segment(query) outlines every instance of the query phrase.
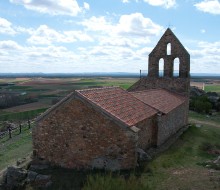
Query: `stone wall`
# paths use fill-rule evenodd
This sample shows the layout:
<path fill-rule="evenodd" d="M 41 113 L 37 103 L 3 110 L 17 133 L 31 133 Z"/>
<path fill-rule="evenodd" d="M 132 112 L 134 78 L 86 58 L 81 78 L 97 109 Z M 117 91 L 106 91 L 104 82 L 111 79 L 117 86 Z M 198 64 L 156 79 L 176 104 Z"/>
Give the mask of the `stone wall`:
<path fill-rule="evenodd" d="M 167 29 L 163 36 L 161 38 L 156 46 L 153 50 L 149 55 L 149 59 L 148 72 L 149 77 L 158 77 L 159 75 L 159 60 L 162 58 L 164 61 L 164 76 L 167 77 L 173 77 L 174 66 L 174 62 L 175 58 L 179 58 L 179 77 L 182 78 L 187 78 L 189 77 L 190 65 L 190 56 L 189 54 L 184 47 L 170 29 Z M 170 44 L 171 48 L 171 50 L 170 54 L 168 54 L 167 49 L 168 44 Z"/>
<path fill-rule="evenodd" d="M 99 112 L 95 108 L 79 99 L 74 98 L 66 102 L 59 106 L 43 119 L 38 121 L 38 125 L 33 128 L 33 148 L 36 156 L 47 160 L 56 165 L 67 168 L 104 168 L 112 170 L 134 168 L 136 165 L 136 157 L 135 148 L 136 144 L 134 139 L 128 130 L 121 127 L 111 120 L 106 116 Z"/>
<path fill-rule="evenodd" d="M 162 145 L 165 141 L 171 137 L 181 128 L 187 125 L 188 123 L 188 104 L 186 101 L 185 103 L 176 108 L 169 113 L 165 115 L 158 116 L 158 135 L 157 140 L 158 138 L 157 144 L 158 146 Z"/>
<path fill-rule="evenodd" d="M 145 151 L 152 146 L 156 145 L 157 139 L 157 131 L 156 116 L 149 118 L 139 123 L 138 123 L 137 127 L 141 130 L 138 133 L 138 140 L 137 147 L 140 148 Z"/>
<path fill-rule="evenodd" d="M 182 94 L 183 95 L 187 96 L 189 95 L 190 87 L 190 79 L 186 78 L 168 78 L 164 77 L 154 78 L 149 77 L 147 78 L 142 78 L 129 88 L 128 91 L 138 91 L 150 89 L 156 89 L 160 88 L 165 89 Z"/>

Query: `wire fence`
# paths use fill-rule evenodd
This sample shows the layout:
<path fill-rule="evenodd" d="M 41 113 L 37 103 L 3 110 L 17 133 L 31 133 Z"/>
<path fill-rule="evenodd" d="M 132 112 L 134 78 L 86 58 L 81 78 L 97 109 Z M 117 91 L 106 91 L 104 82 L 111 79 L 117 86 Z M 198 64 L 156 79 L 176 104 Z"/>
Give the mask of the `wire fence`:
<path fill-rule="evenodd" d="M 8 135 L 10 139 L 11 137 L 12 139 L 12 134 L 19 130 L 19 134 L 22 133 L 22 129 L 25 127 L 27 128 L 28 126 L 28 129 L 31 129 L 31 125 L 35 122 L 34 121 L 28 120 L 27 123 L 21 123 L 17 124 L 13 123 L 9 123 L 9 125 L 7 122 L 7 127 L 5 128 L 8 128 L 4 131 L 0 132 L 0 139 L 2 139 L 6 136 Z"/>

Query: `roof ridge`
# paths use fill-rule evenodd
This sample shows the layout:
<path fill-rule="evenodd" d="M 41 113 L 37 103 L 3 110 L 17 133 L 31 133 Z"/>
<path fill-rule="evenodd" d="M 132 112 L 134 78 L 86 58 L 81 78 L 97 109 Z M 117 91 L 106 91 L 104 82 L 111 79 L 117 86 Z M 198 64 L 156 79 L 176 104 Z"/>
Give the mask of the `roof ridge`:
<path fill-rule="evenodd" d="M 42 119 L 46 116 L 52 111 L 65 102 L 75 94 L 74 90 L 73 92 L 69 93 L 68 95 L 58 102 L 49 108 L 34 120 L 37 122 L 40 121 Z"/>
<path fill-rule="evenodd" d="M 103 86 L 105 87 L 97 88 L 89 88 L 85 89 L 75 90 L 77 92 L 84 92 L 88 91 L 97 90 L 109 89 L 118 88 L 123 89 L 121 87 L 117 86 Z"/>
<path fill-rule="evenodd" d="M 133 95 L 131 93 L 132 96 L 146 105 L 159 112 L 162 112 L 160 110 L 150 105 L 139 99 Z M 128 91 L 128 93 L 129 93 L 129 92 Z"/>
<path fill-rule="evenodd" d="M 117 116 L 117 114 L 113 113 L 101 105 L 97 102 L 88 97 L 87 96 L 87 95 L 82 92 L 87 92 L 85 91 L 76 91 L 76 94 L 80 97 L 84 99 L 89 103 L 94 105 L 99 109 L 100 109 L 106 112 L 110 117 L 115 118 L 125 125 L 131 127 L 133 124 L 132 125 L 128 124 L 124 120 Z M 147 107 L 153 110 L 154 110 L 155 114 L 158 112 L 156 109 L 151 106 L 148 105 L 142 101 L 135 97 L 130 93 L 126 90 L 125 90 L 120 87 L 112 87 L 114 88 L 110 87 L 112 88 L 106 88 L 109 89 L 115 89 L 113 88 L 118 89 L 116 88 L 121 89 L 121 91 L 125 94 L 123 95 L 130 96 L 125 99 L 133 98 L 133 100 L 135 100 L 140 103 L 147 109 Z M 133 106 L 131 110 L 134 110 Z M 101 88 L 97 88 L 100 90 L 101 90 Z M 126 111 L 122 112 L 125 113 L 126 113 Z M 132 104 L 132 101 L 128 101 L 131 102 Z M 105 87 L 104 89 L 106 89 Z"/>
<path fill-rule="evenodd" d="M 147 89 L 135 91 L 129 91 L 129 93 L 134 93 L 145 92 L 149 91 L 162 90 L 167 90 L 163 88 L 153 88 L 151 89 Z"/>

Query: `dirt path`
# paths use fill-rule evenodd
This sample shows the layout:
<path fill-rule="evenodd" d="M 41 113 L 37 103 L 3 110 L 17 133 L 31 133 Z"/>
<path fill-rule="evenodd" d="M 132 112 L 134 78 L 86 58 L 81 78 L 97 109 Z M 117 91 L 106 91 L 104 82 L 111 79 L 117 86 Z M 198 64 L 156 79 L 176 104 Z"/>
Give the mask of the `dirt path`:
<path fill-rule="evenodd" d="M 193 118 L 190 118 L 189 121 L 191 123 L 199 124 L 204 125 L 213 126 L 211 127 L 216 127 L 220 128 L 220 124 L 216 122 L 212 121 L 204 121 Z"/>

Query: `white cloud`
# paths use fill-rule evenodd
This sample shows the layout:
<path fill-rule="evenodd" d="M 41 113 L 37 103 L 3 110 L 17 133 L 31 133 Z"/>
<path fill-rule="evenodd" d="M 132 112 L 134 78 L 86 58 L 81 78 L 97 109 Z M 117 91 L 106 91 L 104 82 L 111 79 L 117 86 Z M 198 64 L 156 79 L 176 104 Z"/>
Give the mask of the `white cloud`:
<path fill-rule="evenodd" d="M 202 34 L 206 33 L 206 30 L 205 29 L 201 29 L 200 31 Z"/>
<path fill-rule="evenodd" d="M 79 41 L 88 42 L 92 42 L 94 41 L 92 37 L 91 37 L 85 33 L 81 31 L 64 31 L 63 34 L 65 35 L 64 38 L 65 39 L 64 42 L 71 42 L 73 38 L 74 39 L 75 39 Z"/>
<path fill-rule="evenodd" d="M 81 13 L 81 9 L 78 4 L 76 0 L 36 0 L 10 0 L 11 3 L 14 3 L 23 5 L 26 9 L 33 10 L 38 12 L 45 13 L 52 15 L 65 15 L 76 16 L 80 11 Z M 88 5 L 86 5 L 87 7 L 88 9 Z M 84 5 L 85 7 L 85 4 Z"/>
<path fill-rule="evenodd" d="M 150 19 L 145 17 L 140 13 L 132 13 L 134 14 L 120 16 L 117 22 L 110 21 L 105 17 L 96 17 L 94 16 L 89 19 L 85 19 L 82 23 L 78 23 L 85 27 L 85 30 L 93 34 L 93 36 L 98 45 L 91 47 L 87 47 L 85 51 L 82 50 L 82 53 L 86 59 L 98 62 L 107 62 L 105 63 L 119 62 L 125 60 L 130 60 L 146 61 L 147 55 L 143 55 L 140 50 L 145 46 L 150 45 L 151 39 L 161 34 L 164 29 L 163 27 L 155 23 Z M 138 68 L 135 69 L 138 70 Z"/>
<path fill-rule="evenodd" d="M 126 35 L 131 36 L 143 36 L 158 35 L 160 34 L 163 28 L 159 25 L 154 23 L 153 22 L 150 18 L 146 18 L 140 13 L 135 13 L 133 14 L 127 15 L 123 15 L 121 16 L 118 24 L 115 29 L 119 35 L 120 34 L 122 36 Z"/>
<path fill-rule="evenodd" d="M 191 56 L 191 72 L 194 73 L 198 72 L 198 68 L 199 68 L 199 72 L 205 73 L 209 72 L 210 73 L 217 73 L 220 68 L 220 41 L 219 41 L 212 43 L 206 42 L 200 41 L 202 42 L 198 42 L 197 45 L 196 49 L 190 49 L 189 52 Z"/>
<path fill-rule="evenodd" d="M 90 10 L 90 5 L 86 2 L 84 2 L 84 9 L 86 10 Z"/>
<path fill-rule="evenodd" d="M 17 33 L 16 32 L 12 27 L 12 23 L 5 19 L 0 17 L 0 33 L 5 34 L 13 35 Z"/>
<path fill-rule="evenodd" d="M 15 50 L 22 49 L 22 47 L 21 46 L 17 44 L 18 43 L 10 40 L 6 40 L 8 41 L 0 41 L 0 49 L 3 50 L 8 50 L 6 51 L 11 50 Z"/>
<path fill-rule="evenodd" d="M 32 31 L 32 35 L 31 36 L 28 40 L 28 42 L 33 44 L 40 45 L 50 45 L 53 43 L 61 43 L 59 42 L 66 43 L 71 43 L 77 41 L 85 41 L 90 42 L 94 40 L 91 37 L 85 33 L 81 31 L 67 31 L 59 32 L 55 30 L 50 28 L 46 25 L 41 25 L 34 31 Z"/>
<path fill-rule="evenodd" d="M 167 9 L 171 8 L 176 6 L 176 0 L 143 0 L 143 1 L 148 3 L 153 6 L 161 6 Z"/>
<path fill-rule="evenodd" d="M 129 0 L 122 0 L 123 3 L 129 3 Z"/>
<path fill-rule="evenodd" d="M 90 19 L 86 19 L 83 21 L 79 23 L 81 25 L 85 27 L 86 27 L 87 30 L 94 31 L 105 31 L 107 32 L 112 29 L 112 24 L 106 20 L 107 19 L 103 16 L 99 17 L 92 16 Z"/>
<path fill-rule="evenodd" d="M 202 1 L 193 5 L 199 10 L 207 13 L 214 14 L 220 14 L 220 2 L 217 0 L 206 0 Z"/>
<path fill-rule="evenodd" d="M 140 37 L 143 37 L 159 35 L 163 29 L 163 27 L 155 23 L 149 18 L 145 18 L 142 13 L 132 13 L 134 14 L 126 15 L 122 15 L 119 20 L 118 23 L 115 24 L 109 21 L 107 21 L 105 17 L 96 17 L 94 16 L 89 19 L 87 19 L 80 23 L 82 25 L 86 27 L 86 30 L 95 31 L 100 31 L 107 34 L 112 35 L 114 34 L 118 36 Z"/>
<path fill-rule="evenodd" d="M 52 43 L 53 42 L 61 42 L 63 38 L 63 35 L 54 30 L 50 28 L 46 25 L 42 25 L 35 31 L 34 31 L 32 35 L 28 40 L 29 43 L 36 44 L 48 45 Z"/>

